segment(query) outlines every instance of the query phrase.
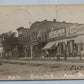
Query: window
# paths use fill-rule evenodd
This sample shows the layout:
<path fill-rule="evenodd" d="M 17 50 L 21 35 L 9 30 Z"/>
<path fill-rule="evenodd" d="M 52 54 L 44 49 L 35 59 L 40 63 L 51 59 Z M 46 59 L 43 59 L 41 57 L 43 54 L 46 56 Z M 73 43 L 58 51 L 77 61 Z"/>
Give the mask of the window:
<path fill-rule="evenodd" d="M 81 50 L 83 50 L 83 44 L 81 42 Z"/>
<path fill-rule="evenodd" d="M 32 40 L 37 40 L 37 32 L 33 32 L 32 35 Z"/>

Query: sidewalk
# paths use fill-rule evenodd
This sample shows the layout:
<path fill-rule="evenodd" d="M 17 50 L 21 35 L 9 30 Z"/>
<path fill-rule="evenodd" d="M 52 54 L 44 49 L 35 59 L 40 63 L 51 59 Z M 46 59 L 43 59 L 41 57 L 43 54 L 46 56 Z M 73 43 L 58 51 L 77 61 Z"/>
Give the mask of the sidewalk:
<path fill-rule="evenodd" d="M 62 59 L 59 61 L 55 60 L 57 59 L 51 60 L 38 60 L 40 59 L 36 60 L 24 59 L 11 59 L 13 60 L 9 59 L 1 59 L 3 63 L 17 64 L 54 64 L 58 63 L 69 64 L 84 64 L 84 59 L 81 60 L 77 59 L 69 59 L 65 61 Z"/>

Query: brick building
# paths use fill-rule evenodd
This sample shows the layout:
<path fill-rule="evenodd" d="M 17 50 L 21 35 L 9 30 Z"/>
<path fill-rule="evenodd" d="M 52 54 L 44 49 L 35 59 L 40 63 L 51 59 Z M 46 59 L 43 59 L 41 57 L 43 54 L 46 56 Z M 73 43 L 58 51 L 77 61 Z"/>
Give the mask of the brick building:
<path fill-rule="evenodd" d="M 18 38 L 19 36 L 18 40 L 19 38 L 19 42 L 21 49 L 20 47 L 21 51 L 21 56 L 24 56 L 24 54 L 26 58 L 26 56 L 30 56 L 30 49 L 31 37 L 30 38 L 31 34 L 30 29 L 22 27 L 20 27 L 17 29 L 18 33 Z"/>
<path fill-rule="evenodd" d="M 78 44 L 79 43 L 81 43 L 83 44 L 83 40 L 80 42 L 79 41 L 78 36 L 80 36 L 84 34 L 84 32 L 82 32 L 84 28 L 84 25 L 82 24 L 73 23 L 69 23 L 62 21 L 64 22 L 57 22 L 56 19 L 53 19 L 53 21 L 46 21 L 48 20 L 41 21 L 37 21 L 30 26 L 30 29 L 21 27 L 18 30 L 17 28 L 19 36 L 19 37 L 21 41 L 24 45 L 25 48 L 26 45 L 29 46 L 29 50 L 27 52 L 29 51 L 30 52 L 31 58 L 41 58 L 42 56 L 55 57 L 57 58 L 57 56 L 59 60 L 61 58 L 59 57 L 64 57 L 64 59 L 67 59 L 67 56 L 73 56 L 73 57 L 77 56 L 78 50 L 79 48 L 79 52 L 80 51 Z"/>

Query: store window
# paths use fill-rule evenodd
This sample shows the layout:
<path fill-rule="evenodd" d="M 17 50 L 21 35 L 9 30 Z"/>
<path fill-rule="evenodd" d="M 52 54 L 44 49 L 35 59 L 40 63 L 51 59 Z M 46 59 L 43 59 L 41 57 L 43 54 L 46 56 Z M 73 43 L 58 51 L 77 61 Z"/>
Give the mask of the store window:
<path fill-rule="evenodd" d="M 81 42 L 81 52 L 83 49 L 83 44 Z"/>

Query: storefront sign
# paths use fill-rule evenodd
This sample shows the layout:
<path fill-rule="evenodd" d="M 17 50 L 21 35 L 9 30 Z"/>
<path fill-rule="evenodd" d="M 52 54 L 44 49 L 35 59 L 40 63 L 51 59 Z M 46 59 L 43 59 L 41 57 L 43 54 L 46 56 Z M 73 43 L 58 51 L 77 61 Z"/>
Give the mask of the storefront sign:
<path fill-rule="evenodd" d="M 49 33 L 49 38 L 52 38 L 61 37 L 65 36 L 65 29 L 63 28 L 58 30 L 52 31 Z"/>
<path fill-rule="evenodd" d="M 66 37 L 69 37 L 77 35 L 77 28 L 74 26 L 73 26 L 69 28 L 66 28 Z"/>

